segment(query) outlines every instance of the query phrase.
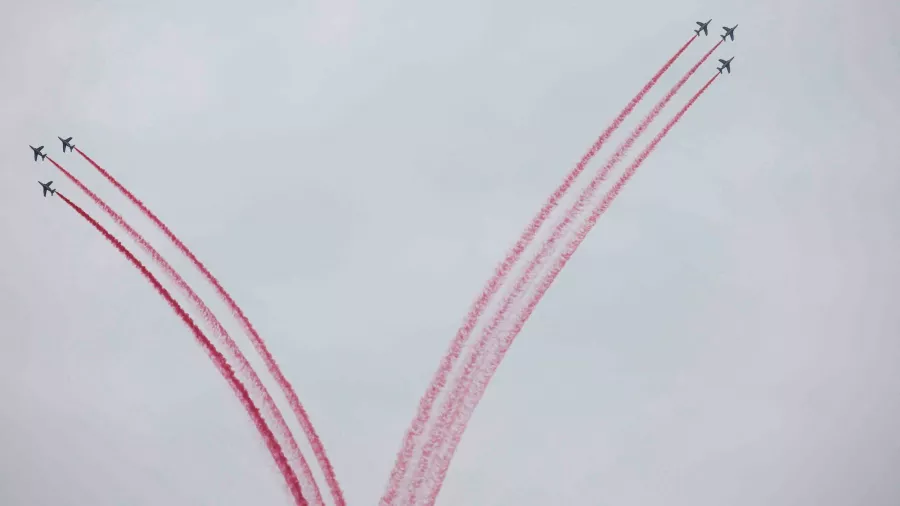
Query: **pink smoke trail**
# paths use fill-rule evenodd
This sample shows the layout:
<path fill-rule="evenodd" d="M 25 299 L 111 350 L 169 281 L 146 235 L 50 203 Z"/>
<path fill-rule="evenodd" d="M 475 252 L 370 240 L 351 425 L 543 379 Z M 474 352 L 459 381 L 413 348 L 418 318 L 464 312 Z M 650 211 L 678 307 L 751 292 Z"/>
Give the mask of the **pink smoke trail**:
<path fill-rule="evenodd" d="M 313 490 L 316 505 L 323 504 L 320 490 L 312 475 L 310 469 L 280 411 L 266 388 L 244 355 L 214 314 L 190 286 L 152 245 L 104 201 L 89 189 L 78 179 L 48 155 L 47 159 L 84 193 L 136 242 L 140 247 L 189 300 L 213 331 L 214 335 L 229 353 L 233 361 L 237 362 L 238 369 L 248 377 L 254 393 L 262 398 L 264 408 L 267 414 L 274 419 L 277 432 L 283 441 L 287 442 L 291 459 L 297 462 L 307 487 Z"/>
<path fill-rule="evenodd" d="M 221 300 L 225 302 L 234 316 L 241 322 L 242 327 L 256 350 L 263 359 L 268 371 L 272 374 L 287 399 L 311 446 L 314 454 L 324 474 L 336 506 L 347 506 L 331 463 L 326 454 L 320 439 L 297 395 L 258 333 L 242 310 L 216 278 L 182 241 L 148 208 L 110 174 L 84 153 L 76 147 L 75 150 L 148 217 L 194 265 L 215 288 Z"/>
<path fill-rule="evenodd" d="M 551 270 L 542 280 L 528 304 L 519 315 L 513 327 L 506 335 L 500 345 L 497 353 L 491 360 L 483 379 L 478 382 L 478 388 L 465 404 L 465 408 L 453 430 L 450 445 L 445 455 L 441 456 L 434 487 L 432 488 L 425 505 L 433 506 L 445 479 L 450 463 L 464 431 L 478 403 L 483 396 L 489 382 L 512 343 L 546 292 L 601 216 L 605 212 L 637 170 L 656 148 L 659 143 L 669 132 L 696 101 L 712 84 L 720 74 L 715 74 L 685 105 L 669 122 L 664 128 L 638 156 L 595 208 L 592 213 L 566 248 Z"/>
<path fill-rule="evenodd" d="M 297 477 L 293 474 L 277 441 L 252 401 L 248 392 L 236 377 L 234 372 L 223 357 L 179 304 L 146 267 L 109 232 L 86 212 L 67 198 L 61 192 L 57 191 L 58 196 L 99 231 L 111 244 L 131 262 L 166 301 L 192 332 L 198 341 L 213 361 L 219 371 L 229 384 L 250 416 L 264 440 L 278 467 L 285 479 L 297 505 L 304 506 L 308 504 L 302 494 Z"/>
<path fill-rule="evenodd" d="M 559 241 L 563 238 L 570 224 L 577 220 L 585 206 L 589 202 L 613 168 L 623 159 L 636 141 L 657 117 L 688 80 L 722 43 L 721 40 L 695 63 L 653 108 L 610 158 L 581 194 L 578 200 L 569 210 L 520 277 L 510 294 L 504 299 L 500 308 L 491 322 L 484 330 L 453 390 L 444 404 L 438 420 L 431 430 L 430 437 L 423 450 L 414 476 L 409 489 L 407 504 L 415 504 L 416 496 L 425 478 L 431 455 L 445 441 L 446 435 L 455 419 L 459 401 L 467 395 L 471 380 L 471 376 L 477 369 L 485 349 L 495 336 L 498 326 L 504 321 L 507 313 L 514 303 L 519 300 L 535 274 Z"/>
<path fill-rule="evenodd" d="M 406 434 L 391 474 L 384 494 L 380 501 L 380 506 L 390 506 L 394 501 L 416 447 L 417 440 L 422 434 L 436 399 L 446 384 L 447 378 L 459 357 L 464 346 L 485 309 L 540 228 L 590 161 L 662 76 L 690 45 L 697 37 L 693 36 L 669 59 L 631 100 L 601 135 L 553 193 L 537 215 L 525 230 L 520 238 L 497 269 L 470 310 L 464 322 L 451 343 L 449 350 L 442 359 L 434 378 L 420 401 L 418 411 Z"/>

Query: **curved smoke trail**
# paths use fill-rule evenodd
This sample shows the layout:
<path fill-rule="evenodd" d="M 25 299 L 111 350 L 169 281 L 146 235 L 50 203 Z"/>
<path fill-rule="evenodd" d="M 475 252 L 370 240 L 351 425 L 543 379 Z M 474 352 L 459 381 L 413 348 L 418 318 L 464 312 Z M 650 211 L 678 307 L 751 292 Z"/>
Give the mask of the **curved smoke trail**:
<path fill-rule="evenodd" d="M 609 138 L 619 127 L 663 75 L 697 37 L 690 38 L 652 77 L 638 93 L 631 100 L 601 135 L 553 193 L 496 270 L 479 297 L 471 307 L 467 316 L 451 343 L 450 348 L 442 359 L 431 383 L 420 401 L 417 413 L 407 431 L 383 496 L 380 501 L 380 506 L 390 506 L 394 501 L 401 484 L 406 475 L 408 467 L 430 416 L 435 401 L 445 386 L 449 375 L 483 312 L 527 247 L 532 241 L 540 228 L 588 164 Z"/>
<path fill-rule="evenodd" d="M 248 377 L 255 393 L 262 398 L 263 405 L 268 415 L 274 419 L 276 428 L 281 439 L 287 443 L 292 460 L 296 461 L 305 482 L 306 490 L 313 490 L 313 498 L 315 506 L 323 504 L 320 490 L 312 475 L 307 462 L 300 450 L 278 407 L 259 377 L 237 345 L 215 315 L 190 286 L 152 245 L 104 201 L 89 189 L 78 179 L 49 156 L 46 158 L 99 207 L 139 245 L 163 271 L 168 278 L 178 287 L 213 330 L 214 335 L 225 347 L 237 365 L 238 369 Z"/>
<path fill-rule="evenodd" d="M 107 230 L 82 209 L 67 198 L 58 190 L 56 194 L 74 210 L 92 225 L 122 254 L 134 265 L 193 333 L 195 337 L 213 361 L 217 368 L 235 392 L 263 438 L 271 454 L 288 485 L 297 506 L 307 506 L 307 502 L 302 494 L 299 482 L 293 473 L 274 435 L 253 403 L 247 390 L 236 377 L 234 372 L 223 357 L 185 311 L 149 270 Z"/>
<path fill-rule="evenodd" d="M 709 50 L 688 70 L 651 110 L 610 158 L 581 194 L 578 200 L 567 212 L 552 234 L 544 243 L 538 254 L 534 257 L 516 283 L 510 294 L 505 297 L 499 309 L 490 323 L 484 330 L 463 370 L 462 376 L 455 382 L 456 386 L 445 401 L 437 422 L 432 428 L 429 440 L 422 452 L 419 464 L 409 489 L 409 496 L 406 504 L 415 504 L 415 497 L 425 478 L 431 454 L 445 441 L 447 432 L 457 416 L 458 404 L 468 393 L 471 381 L 470 377 L 478 368 L 485 349 L 494 338 L 498 328 L 505 319 L 508 312 L 515 302 L 519 300 L 533 279 L 539 268 L 554 249 L 556 244 L 563 238 L 570 225 L 578 218 L 608 175 L 628 153 L 630 149 L 689 79 L 723 42 L 719 42 Z"/>
<path fill-rule="evenodd" d="M 323 445 L 295 391 L 283 373 L 262 339 L 245 314 L 218 280 L 181 240 L 150 210 L 115 178 L 78 148 L 73 148 L 82 156 L 142 212 L 193 264 L 215 288 L 220 298 L 229 308 L 232 313 L 240 322 L 245 333 L 286 397 L 291 408 L 310 444 L 314 454 L 324 474 L 336 506 L 346 506 L 345 500 L 331 463 L 327 456 Z"/>
<path fill-rule="evenodd" d="M 551 270 L 541 281 L 537 290 L 518 317 L 512 329 L 506 334 L 482 379 L 477 383 L 479 387 L 468 400 L 458 422 L 452 431 L 450 444 L 444 455 L 441 456 L 434 486 L 428 496 L 426 506 L 433 506 L 445 479 L 449 465 L 469 420 L 503 358 L 514 340 L 546 292 L 602 215 L 609 207 L 630 179 L 663 139 L 701 95 L 709 88 L 720 74 L 716 74 L 683 106 L 664 128 L 638 156 L 607 193 L 569 243 Z"/>

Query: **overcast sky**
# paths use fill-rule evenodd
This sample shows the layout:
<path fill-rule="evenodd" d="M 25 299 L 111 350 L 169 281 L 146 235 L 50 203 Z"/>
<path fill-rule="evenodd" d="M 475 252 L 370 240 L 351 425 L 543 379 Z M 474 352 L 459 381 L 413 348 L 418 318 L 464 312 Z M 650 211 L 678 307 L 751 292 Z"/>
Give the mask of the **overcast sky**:
<path fill-rule="evenodd" d="M 158 247 L 216 310 L 213 292 L 167 242 L 77 155 L 62 155 L 56 135 L 67 136 L 136 193 L 191 246 L 243 306 L 292 381 L 320 433 L 350 504 L 376 504 L 417 403 L 472 299 L 548 194 L 643 83 L 691 34 L 695 21 L 713 18 L 709 37 L 696 42 L 660 83 L 624 131 L 716 40 L 723 24 L 741 26 L 715 57 L 735 57 L 731 73 L 718 80 L 645 164 L 569 264 L 510 351 L 461 443 L 438 504 L 742 506 L 899 504 L 900 347 L 900 204 L 900 34 L 900 4 L 886 0 L 687 1 L 639 0 L 624 2 L 473 0 L 446 2 L 328 0 L 239 2 L 113 1 L 18 2 L 3 7 L 0 52 L 0 162 L 0 501 L 3 505 L 198 505 L 291 504 L 285 485 L 248 418 L 187 329 L 128 263 L 58 199 L 41 199 L 36 179 L 48 180 L 80 204 L 88 201 L 48 163 L 34 164 L 27 144 L 39 145 L 83 179 Z M 711 60 L 671 104 L 678 108 L 715 69 Z"/>

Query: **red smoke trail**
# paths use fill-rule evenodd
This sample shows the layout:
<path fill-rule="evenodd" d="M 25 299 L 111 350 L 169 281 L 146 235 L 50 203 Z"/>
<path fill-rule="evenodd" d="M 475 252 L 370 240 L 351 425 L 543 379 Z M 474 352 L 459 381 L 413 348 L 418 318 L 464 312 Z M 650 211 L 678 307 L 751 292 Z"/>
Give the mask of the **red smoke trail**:
<path fill-rule="evenodd" d="M 260 336 L 242 310 L 219 282 L 207 268 L 179 238 L 151 211 L 138 199 L 109 173 L 76 147 L 75 150 L 96 169 L 151 220 L 194 265 L 215 288 L 219 296 L 227 305 L 232 313 L 239 321 L 254 347 L 263 359 L 268 371 L 273 376 L 286 397 L 309 442 L 326 479 L 336 506 L 347 506 L 331 463 L 326 454 L 322 443 L 296 393 L 282 372 Z"/>
<path fill-rule="evenodd" d="M 446 384 L 447 378 L 482 313 L 524 251 L 531 242 L 540 228 L 590 161 L 630 114 L 647 93 L 652 89 L 660 78 L 692 43 L 697 37 L 693 36 L 669 59 L 631 100 L 602 134 L 554 192 L 497 269 L 470 310 L 462 326 L 458 331 L 447 353 L 442 360 L 430 386 L 421 400 L 417 414 L 407 432 L 390 477 L 386 492 L 380 502 L 380 506 L 389 506 L 394 500 L 401 482 L 405 476 L 408 465 L 414 453 L 416 439 L 421 435 L 437 396 Z"/>
<path fill-rule="evenodd" d="M 248 376 L 254 392 L 262 398 L 263 405 L 268 415 L 274 418 L 276 429 L 283 441 L 287 442 L 291 458 L 297 462 L 307 486 L 313 490 L 314 504 L 323 504 L 319 488 L 313 477 L 308 465 L 282 415 L 268 391 L 240 349 L 210 309 L 189 285 L 152 245 L 99 197 L 89 189 L 78 179 L 48 155 L 47 159 L 92 200 L 146 252 L 168 277 L 190 301 L 211 328 L 216 338 L 223 344 L 237 364 L 239 370 Z"/>
<path fill-rule="evenodd" d="M 450 445 L 445 454 L 439 458 L 439 465 L 435 481 L 436 485 L 432 490 L 426 503 L 427 506 L 433 506 L 445 478 L 453 455 L 470 418 L 508 349 L 546 292 L 601 216 L 605 212 L 637 170 L 655 149 L 659 143 L 677 123 L 687 111 L 721 74 L 715 74 L 679 111 L 664 128 L 637 157 L 596 207 L 568 245 L 551 270 L 541 281 L 536 292 L 519 315 L 512 329 L 506 334 L 482 379 L 477 382 L 478 388 L 468 400 L 458 422 L 454 428 Z"/>
<path fill-rule="evenodd" d="M 192 332 L 197 340 L 211 358 L 219 371 L 235 392 L 263 438 L 278 467 L 285 479 L 297 505 L 304 506 L 308 504 L 302 494 L 298 480 L 292 472 L 284 455 L 274 435 L 270 430 L 258 410 L 254 405 L 247 391 L 237 378 L 223 356 L 216 349 L 190 317 L 172 296 L 160 283 L 157 279 L 141 262 L 101 225 L 82 209 L 64 196 L 61 192 L 57 191 L 56 195 L 62 199 L 74 210 L 89 222 L 133 264 L 164 299 Z"/>
<path fill-rule="evenodd" d="M 471 376 L 477 369 L 486 347 L 494 338 L 499 325 L 503 322 L 512 306 L 522 295 L 538 269 L 544 262 L 555 246 L 564 236 L 570 224 L 577 220 L 584 208 L 594 195 L 610 172 L 626 155 L 636 141 L 650 125 L 688 80 L 722 43 L 721 40 L 694 64 L 653 108 L 610 158 L 581 194 L 578 200 L 567 212 L 563 220 L 558 224 L 553 233 L 544 243 L 541 250 L 532 260 L 518 280 L 510 294 L 505 297 L 500 308 L 491 322 L 484 330 L 453 390 L 445 401 L 437 422 L 432 428 L 429 439 L 422 451 L 415 474 L 411 483 L 407 504 L 415 504 L 416 495 L 424 480 L 431 455 L 446 439 L 446 435 L 457 416 L 460 400 L 467 397 L 471 382 Z"/>

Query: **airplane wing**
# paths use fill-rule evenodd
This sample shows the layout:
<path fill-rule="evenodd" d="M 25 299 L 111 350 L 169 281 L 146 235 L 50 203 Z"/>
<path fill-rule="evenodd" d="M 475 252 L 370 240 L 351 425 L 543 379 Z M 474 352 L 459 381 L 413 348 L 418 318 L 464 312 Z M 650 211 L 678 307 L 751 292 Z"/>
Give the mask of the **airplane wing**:
<path fill-rule="evenodd" d="M 34 154 L 34 161 L 37 161 L 38 155 L 37 151 L 35 151 Z"/>
<path fill-rule="evenodd" d="M 64 140 L 66 141 L 64 142 L 69 143 L 72 139 L 72 137 L 70 137 Z"/>
<path fill-rule="evenodd" d="M 702 24 L 704 23 L 702 23 L 698 21 L 699 22 L 696 22 L 697 25 L 701 27 L 705 26 Z"/>
<path fill-rule="evenodd" d="M 726 60 L 720 59 L 719 58 L 719 62 L 724 65 L 727 65 L 728 62 L 724 61 Z"/>

